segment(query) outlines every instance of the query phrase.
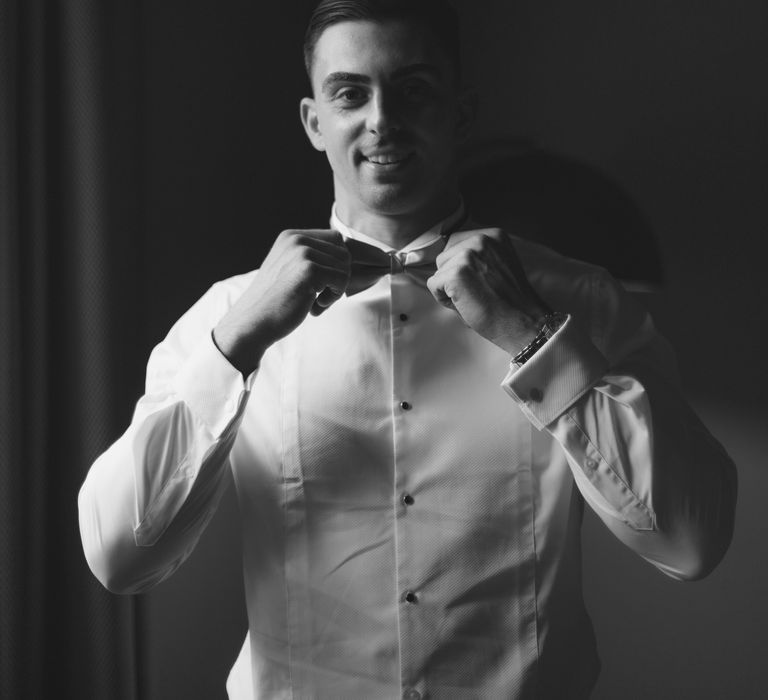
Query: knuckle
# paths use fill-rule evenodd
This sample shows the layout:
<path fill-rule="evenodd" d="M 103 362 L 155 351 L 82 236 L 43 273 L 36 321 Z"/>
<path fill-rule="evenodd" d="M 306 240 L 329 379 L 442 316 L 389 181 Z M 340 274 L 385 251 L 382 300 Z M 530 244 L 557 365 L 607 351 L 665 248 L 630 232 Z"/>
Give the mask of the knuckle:
<path fill-rule="evenodd" d="M 297 268 L 302 276 L 303 277 L 310 277 L 314 274 L 315 270 L 315 266 L 313 265 L 312 261 L 307 258 L 301 258 L 297 264 Z"/>
<path fill-rule="evenodd" d="M 299 260 L 303 262 L 312 262 L 311 249 L 304 245 L 298 245 L 296 249 L 296 254 Z"/>
<path fill-rule="evenodd" d="M 456 285 L 453 281 L 449 281 L 444 285 L 442 296 L 445 301 L 452 302 L 452 300 L 458 297 L 459 291 Z"/>
<path fill-rule="evenodd" d="M 454 279 L 464 283 L 472 278 L 473 275 L 471 266 L 467 265 L 459 268 L 456 272 Z"/>
<path fill-rule="evenodd" d="M 477 251 L 472 248 L 464 248 L 459 255 L 459 261 L 461 264 L 462 268 L 466 266 L 470 265 L 477 259 L 478 255 Z"/>
<path fill-rule="evenodd" d="M 478 247 L 479 251 L 484 253 L 488 252 L 494 248 L 497 241 L 492 235 L 482 235 L 478 243 Z"/>

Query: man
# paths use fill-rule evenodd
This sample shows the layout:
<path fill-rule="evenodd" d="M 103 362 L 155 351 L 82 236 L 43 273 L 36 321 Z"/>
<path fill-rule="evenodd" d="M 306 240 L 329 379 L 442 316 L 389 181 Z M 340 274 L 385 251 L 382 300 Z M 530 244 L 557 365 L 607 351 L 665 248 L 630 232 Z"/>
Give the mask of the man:
<path fill-rule="evenodd" d="M 585 500 L 621 540 L 662 571 L 680 580 L 702 577 L 717 564 L 730 542 L 735 498 L 735 474 L 729 459 L 676 394 L 669 352 L 648 319 L 605 272 L 468 220 L 458 191 L 456 153 L 472 122 L 472 98 L 461 90 L 456 17 L 442 0 L 323 0 L 310 20 L 304 52 L 314 95 L 301 101 L 301 118 L 313 146 L 328 154 L 336 194 L 330 230 L 282 231 L 259 270 L 218 283 L 177 323 L 149 359 L 146 389 L 127 432 L 93 465 L 80 494 L 81 528 L 88 563 L 104 585 L 117 592 L 141 592 L 171 574 L 189 554 L 219 502 L 227 468 L 234 472 L 242 519 L 249 633 L 227 683 L 231 698 L 587 698 L 598 671 L 594 640 L 581 596 L 579 528 Z"/>

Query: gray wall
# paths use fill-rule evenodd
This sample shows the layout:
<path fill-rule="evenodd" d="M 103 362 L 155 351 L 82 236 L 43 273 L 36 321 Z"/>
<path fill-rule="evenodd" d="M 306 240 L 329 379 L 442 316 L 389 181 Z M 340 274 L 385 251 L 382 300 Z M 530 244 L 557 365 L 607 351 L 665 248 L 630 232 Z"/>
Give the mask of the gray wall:
<path fill-rule="evenodd" d="M 765 235 L 768 210 L 766 202 L 768 98 L 765 87 L 767 4 L 756 2 L 572 2 L 560 1 L 457 2 L 464 18 L 469 68 L 483 100 L 475 142 L 501 138 L 522 139 L 594 167 L 623 188 L 641 209 L 656 235 L 667 279 L 661 298 L 654 303 L 658 323 L 677 348 L 686 389 L 706 422 L 727 447 L 740 466 L 740 500 L 735 543 L 718 571 L 696 585 L 671 582 L 623 549 L 588 515 L 585 525 L 585 582 L 604 667 L 596 698 L 754 698 L 768 692 L 766 615 L 768 581 L 761 499 L 766 487 L 765 370 L 760 361 L 766 336 L 760 238 Z M 331 193 L 326 163 L 306 145 L 298 120 L 298 100 L 305 90 L 299 52 L 306 2 L 289 7 L 234 0 L 225 3 L 145 3 L 143 14 L 144 94 L 137 110 L 142 124 L 145 226 L 136 236 L 145 260 L 146 329 L 136 351 L 147 354 L 177 316 L 215 280 L 257 266 L 278 230 L 326 222 Z M 192 557 L 173 578 L 144 597 L 146 684 L 151 699 L 224 697 L 223 682 L 245 631 L 234 502 L 231 492 Z"/>

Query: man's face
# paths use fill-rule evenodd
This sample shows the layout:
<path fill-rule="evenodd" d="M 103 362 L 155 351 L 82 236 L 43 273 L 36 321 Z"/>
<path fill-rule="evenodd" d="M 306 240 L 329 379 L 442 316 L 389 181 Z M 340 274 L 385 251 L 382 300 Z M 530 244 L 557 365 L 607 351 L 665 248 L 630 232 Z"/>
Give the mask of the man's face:
<path fill-rule="evenodd" d="M 302 100 L 302 119 L 313 146 L 326 152 L 334 175 L 335 195 L 340 215 L 350 223 L 361 212 L 391 215 L 410 215 L 439 210 L 446 201 L 456 199 L 456 150 L 466 131 L 468 110 L 463 110 L 453 65 L 429 32 L 419 25 L 401 21 L 378 23 L 367 21 L 349 21 L 333 25 L 324 31 L 316 45 L 312 81 L 314 97 Z"/>

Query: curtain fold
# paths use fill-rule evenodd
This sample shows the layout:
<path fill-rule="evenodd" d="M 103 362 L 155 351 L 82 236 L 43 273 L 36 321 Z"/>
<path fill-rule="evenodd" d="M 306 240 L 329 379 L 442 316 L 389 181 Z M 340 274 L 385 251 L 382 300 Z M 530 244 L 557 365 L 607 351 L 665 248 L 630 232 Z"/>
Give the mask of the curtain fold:
<path fill-rule="evenodd" d="M 139 387 L 128 385 L 138 374 L 132 364 L 131 341 L 137 337 L 141 300 L 135 290 L 140 267 L 139 169 L 137 8 L 106 1 L 46 2 L 42 0 L 0 0 L 0 363 L 0 698 L 76 698 L 133 699 L 141 696 L 141 665 L 137 650 L 137 602 L 108 594 L 90 574 L 81 551 L 77 519 L 77 492 L 90 462 L 117 436 Z"/>

